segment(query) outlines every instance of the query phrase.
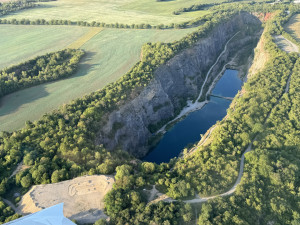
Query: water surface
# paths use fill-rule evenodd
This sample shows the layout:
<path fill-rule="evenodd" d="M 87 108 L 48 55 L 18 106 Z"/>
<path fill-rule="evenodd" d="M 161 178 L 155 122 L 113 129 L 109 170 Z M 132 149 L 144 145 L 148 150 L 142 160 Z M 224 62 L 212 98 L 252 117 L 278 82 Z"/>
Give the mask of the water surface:
<path fill-rule="evenodd" d="M 200 134 L 204 134 L 212 126 L 219 120 L 225 117 L 226 111 L 230 105 L 231 101 L 225 99 L 214 97 L 210 97 L 210 101 L 201 109 L 191 113 L 186 117 L 182 120 L 177 123 L 169 130 L 165 134 L 156 147 L 152 149 L 148 155 L 143 158 L 143 160 L 158 163 L 164 162 L 168 162 L 172 157 L 177 157 L 182 150 L 190 143 L 194 143 L 200 140 L 201 138 Z M 223 76 L 217 83 L 212 92 L 214 94 L 219 96 L 230 97 L 234 97 L 241 88 L 242 82 L 237 75 L 239 71 L 233 70 L 226 70 Z"/>

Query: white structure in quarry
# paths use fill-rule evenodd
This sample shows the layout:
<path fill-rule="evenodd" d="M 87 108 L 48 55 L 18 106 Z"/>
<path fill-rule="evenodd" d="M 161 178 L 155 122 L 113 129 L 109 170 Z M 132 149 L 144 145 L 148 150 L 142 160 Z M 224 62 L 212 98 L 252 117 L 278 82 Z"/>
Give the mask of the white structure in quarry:
<path fill-rule="evenodd" d="M 70 220 L 64 217 L 63 210 L 63 203 L 61 203 L 45 209 L 44 209 L 40 211 L 23 217 L 13 221 L 3 224 L 6 225 L 77 225 Z"/>

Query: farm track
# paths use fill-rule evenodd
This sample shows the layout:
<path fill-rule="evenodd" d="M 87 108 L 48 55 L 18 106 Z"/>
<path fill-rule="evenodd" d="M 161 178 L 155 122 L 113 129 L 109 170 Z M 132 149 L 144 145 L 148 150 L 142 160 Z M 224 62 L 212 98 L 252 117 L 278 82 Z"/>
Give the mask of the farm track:
<path fill-rule="evenodd" d="M 67 47 L 67 48 L 78 49 L 81 47 L 87 42 L 91 39 L 101 31 L 103 30 L 103 28 L 93 27 L 95 28 L 91 28 L 88 32 L 78 39 L 72 43 L 68 46 Z"/>

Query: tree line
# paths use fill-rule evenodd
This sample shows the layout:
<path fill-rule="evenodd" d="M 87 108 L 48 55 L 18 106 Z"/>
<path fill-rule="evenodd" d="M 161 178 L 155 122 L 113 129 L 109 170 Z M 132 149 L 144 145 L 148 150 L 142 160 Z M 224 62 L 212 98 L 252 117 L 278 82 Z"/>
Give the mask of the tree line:
<path fill-rule="evenodd" d="M 155 183 L 158 188 L 172 198 L 181 199 L 198 193 L 202 196 L 207 196 L 227 191 L 233 184 L 238 174 L 239 162 L 241 155 L 253 138 L 264 133 L 264 123 L 268 115 L 274 107 L 284 92 L 289 75 L 296 71 L 299 75 L 299 65 L 297 66 L 298 55 L 289 55 L 283 52 L 273 43 L 271 33 L 275 31 L 271 28 L 275 22 L 288 15 L 282 11 L 276 15 L 275 20 L 267 22 L 264 35 L 265 49 L 270 55 L 269 61 L 263 71 L 251 77 L 245 86 L 245 93 L 234 102 L 234 107 L 229 110 L 229 116 L 227 120 L 220 122 L 218 127 L 212 135 L 211 142 L 208 146 L 201 147 L 192 156 L 177 160 L 171 160 L 169 164 L 163 163 L 159 165 L 147 162 L 142 163 L 134 172 L 130 166 L 117 167 L 116 183 L 113 191 L 106 196 L 106 213 L 111 216 L 113 224 L 136 224 L 142 223 L 143 208 L 133 207 L 129 200 L 129 192 L 136 191 L 142 195 L 140 188 L 144 185 Z M 268 219 L 273 218 L 281 224 L 297 224 L 299 216 L 299 209 L 295 205 L 297 201 L 297 184 L 296 175 L 299 171 L 297 166 L 292 165 L 291 170 L 286 170 L 282 177 L 291 172 L 287 184 L 291 189 L 284 188 L 285 180 L 274 188 L 270 182 L 271 189 L 261 189 L 258 193 L 256 186 L 261 184 L 260 179 L 256 179 L 257 173 L 254 173 L 251 179 L 244 179 L 250 183 L 254 178 L 257 182 L 253 186 L 246 187 L 242 190 L 249 189 L 247 199 L 234 196 L 222 199 L 212 200 L 213 204 L 204 204 L 199 215 L 199 224 L 255 224 L 258 217 L 262 224 L 267 223 Z M 275 193 L 267 209 L 258 204 L 258 200 L 263 205 L 265 198 L 261 198 L 271 191 Z M 246 168 L 258 168 L 259 164 L 262 168 L 268 163 L 272 163 L 272 159 L 267 161 L 254 159 L 256 166 L 250 165 Z M 300 124 L 297 109 L 299 102 L 298 98 L 294 98 L 294 102 L 298 101 L 292 114 L 294 123 Z M 187 210 L 177 221 L 188 221 L 192 219 L 191 211 Z M 290 138 L 290 143 L 300 134 L 295 127 Z M 277 198 L 276 188 L 283 194 L 284 198 Z M 282 130 L 282 135 L 288 131 L 291 124 Z M 288 108 L 284 105 L 279 112 L 284 113 Z M 296 87 L 297 81 L 294 81 L 291 90 Z M 296 141 L 290 152 L 298 145 Z M 173 224 L 177 224 L 173 220 L 167 220 Z M 285 161 L 285 165 L 289 166 L 289 161 Z M 265 172 L 266 168 L 257 171 Z M 278 124 L 286 118 L 282 117 Z M 270 215 L 266 219 L 263 215 Z M 275 144 L 283 143 L 281 140 Z M 274 180 L 279 175 L 274 175 Z M 284 203 L 284 208 L 279 206 Z M 237 193 L 241 193 L 238 188 Z M 278 129 L 274 126 L 273 130 Z"/>
<path fill-rule="evenodd" d="M 290 57 L 284 53 L 273 43 L 271 35 L 277 33 L 278 29 L 277 25 L 281 22 L 286 21 L 286 17 L 291 17 L 284 10 L 277 12 L 276 18 L 267 23 L 263 37 L 265 41 L 265 48 L 273 59 L 265 68 L 262 72 L 252 77 L 244 86 L 244 92 L 243 96 L 235 100 L 234 112 L 230 109 L 228 113 L 230 119 L 224 120 L 220 122 L 211 137 L 211 144 L 204 147 L 199 147 L 198 151 L 194 154 L 178 161 L 169 177 L 167 176 L 157 183 L 167 189 L 170 197 L 177 198 L 191 196 L 195 193 L 200 193 L 201 196 L 208 196 L 223 192 L 229 189 L 234 182 L 237 176 L 240 156 L 254 137 L 263 130 L 263 123 L 268 113 L 274 106 L 282 94 L 288 77 L 292 70 L 297 57 Z M 178 188 L 183 185 L 183 181 L 191 188 Z M 263 75 L 268 73 L 268 77 Z"/>
<path fill-rule="evenodd" d="M 297 57 L 291 76 L 290 89 L 288 93 L 283 95 L 282 99 L 278 103 L 272 110 L 270 116 L 267 120 L 265 125 L 265 129 L 258 135 L 257 139 L 253 144 L 254 150 L 246 155 L 246 162 L 244 172 L 244 176 L 234 195 L 230 197 L 221 198 L 210 201 L 202 206 L 201 213 L 198 224 L 260 224 L 267 224 L 271 222 L 275 224 L 286 224 L 295 225 L 300 223 L 299 190 L 300 176 L 299 178 L 300 158 L 300 151 L 299 147 L 300 143 L 299 135 L 300 125 L 299 109 L 300 105 L 300 91 L 299 87 L 300 77 L 300 57 L 295 55 L 289 57 Z"/>
<path fill-rule="evenodd" d="M 25 88 L 43 83 L 60 79 L 67 77 L 73 74 L 76 70 L 80 59 L 85 53 L 81 50 L 70 49 L 67 49 L 60 51 L 46 54 L 27 61 L 18 65 L 12 66 L 1 71 L 0 72 L 0 98 L 8 94 Z"/>
<path fill-rule="evenodd" d="M 52 113 L 44 115 L 40 120 L 33 122 L 26 122 L 26 127 L 13 133 L 3 132 L 0 135 L 0 176 L 1 180 L 0 187 L 0 195 L 4 195 L 12 187 L 19 186 L 26 190 L 32 185 L 37 184 L 44 184 L 56 182 L 87 174 L 112 174 L 117 166 L 130 162 L 133 157 L 122 151 L 114 151 L 110 152 L 106 151 L 104 147 L 95 145 L 95 138 L 100 126 L 104 124 L 109 113 L 131 98 L 133 92 L 137 93 L 150 82 L 154 75 L 154 70 L 160 65 L 166 62 L 181 50 L 190 46 L 200 38 L 208 36 L 211 29 L 219 24 L 219 23 L 230 19 L 233 13 L 222 13 L 218 16 L 215 16 L 215 21 L 204 24 L 202 28 L 180 41 L 170 44 L 146 44 L 143 48 L 143 59 L 139 62 L 126 74 L 116 82 L 108 85 L 103 89 L 79 99 L 75 100 Z M 12 179 L 8 179 L 13 170 L 16 166 L 21 161 L 30 168 L 19 173 Z"/>
<path fill-rule="evenodd" d="M 108 23 L 92 21 L 92 22 L 81 21 L 61 20 L 57 20 L 53 19 L 48 21 L 44 19 L 41 19 L 31 20 L 23 18 L 18 20 L 19 19 L 0 19 L 0 24 L 26 25 L 70 25 L 77 26 L 98 27 L 110 28 L 127 29 L 182 29 L 189 28 L 195 26 L 197 26 L 195 22 L 192 24 L 188 22 L 177 23 L 165 24 L 153 25 L 144 23 L 138 24 L 134 24 L 112 23 Z M 199 25 L 200 21 L 198 21 Z"/>
<path fill-rule="evenodd" d="M 0 3 L 0 16 L 3 16 L 11 13 L 14 12 L 21 10 L 35 7 L 36 5 L 30 1 L 26 0 L 22 0 L 18 1 L 13 1 Z"/>
<path fill-rule="evenodd" d="M 184 159 L 158 165 L 150 163 L 135 163 L 132 156 L 121 150 L 116 150 L 109 152 L 102 146 L 95 146 L 95 139 L 100 127 L 104 125 L 109 114 L 141 91 L 142 87 L 146 86 L 154 76 L 154 70 L 169 60 L 181 51 L 194 45 L 199 39 L 209 36 L 211 30 L 220 24 L 229 20 L 239 13 L 239 8 L 218 11 L 204 17 L 203 24 L 198 30 L 173 43 L 149 43 L 143 46 L 143 58 L 130 71 L 117 81 L 96 92 L 75 100 L 56 111 L 45 115 L 40 120 L 33 122 L 26 122 L 25 128 L 11 133 L 5 132 L 0 133 L 0 195 L 5 195 L 9 189 L 17 186 L 26 191 L 31 185 L 52 183 L 88 174 L 113 174 L 116 170 L 116 183 L 113 190 L 105 197 L 106 212 L 111 218 L 111 224 L 148 224 L 152 222 L 159 224 L 175 224 L 181 221 L 188 221 L 192 218 L 190 206 L 179 203 L 160 203 L 156 205 L 148 205 L 142 189 L 147 185 L 156 183 L 159 188 L 175 198 L 181 198 L 197 192 L 208 194 L 219 191 L 229 186 L 235 179 L 240 155 L 249 141 L 262 130 L 262 122 L 283 91 L 287 76 L 292 69 L 296 58 L 282 55 L 277 47 L 273 45 L 271 36 L 265 35 L 268 50 L 276 57 L 263 72 L 249 80 L 246 86 L 247 94 L 238 100 L 234 111 L 229 111 L 230 121 L 224 123 L 219 129 L 219 134 L 215 134 L 213 143 L 202 151 L 198 152 L 185 163 Z M 15 167 L 21 161 L 30 168 L 20 172 L 12 178 L 8 179 Z M 201 178 L 196 172 L 201 173 Z M 174 170 L 170 170 L 174 165 Z"/>

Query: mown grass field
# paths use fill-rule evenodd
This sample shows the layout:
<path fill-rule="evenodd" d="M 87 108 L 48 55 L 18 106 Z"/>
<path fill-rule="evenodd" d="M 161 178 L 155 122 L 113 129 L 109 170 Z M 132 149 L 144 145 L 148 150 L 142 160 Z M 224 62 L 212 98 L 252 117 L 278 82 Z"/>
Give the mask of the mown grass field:
<path fill-rule="evenodd" d="M 100 31 L 104 29 L 98 27 L 94 27 L 92 28 L 84 35 L 66 47 L 68 48 L 77 49 L 81 47 L 87 42 L 100 32 Z"/>
<path fill-rule="evenodd" d="M 64 48 L 69 45 L 89 31 L 92 28 L 69 26 L 28 26 L 0 25 L 0 70 L 11 65 L 20 63 L 36 56 L 45 54 L 52 51 L 56 51 Z"/>
<path fill-rule="evenodd" d="M 100 89 L 109 83 L 115 81 L 128 71 L 139 59 L 142 45 L 147 42 L 153 42 L 162 41 L 169 42 L 180 38 L 193 30 L 134 30 L 112 29 L 104 29 L 83 45 L 81 48 L 88 52 L 81 64 L 77 73 L 71 78 L 26 89 L 20 91 L 4 97 L 1 101 L 0 112 L 0 130 L 12 131 L 20 128 L 24 126 L 25 121 L 30 120 L 32 121 L 38 119 L 44 114 L 58 108 L 65 103 L 89 93 Z M 31 37 L 28 31 L 22 35 Z M 30 41 L 23 37 L 25 43 Z M 16 30 L 19 29 L 19 26 L 14 26 Z"/>
<path fill-rule="evenodd" d="M 286 31 L 290 33 L 299 43 L 300 41 L 300 14 L 296 14 L 298 15 L 294 15 L 289 21 L 285 27 Z"/>
<path fill-rule="evenodd" d="M 162 2 L 158 2 L 155 0 L 96 0 L 87 1 L 83 0 L 56 0 L 58 1 L 42 2 L 37 3 L 41 6 L 36 8 L 24 10 L 4 17 L 9 19 L 14 18 L 20 19 L 24 18 L 33 20 L 38 19 L 44 19 L 48 20 L 55 19 L 65 19 L 75 21 L 81 20 L 90 22 L 95 21 L 97 22 L 134 24 L 147 23 L 154 25 L 162 24 L 179 23 L 185 21 L 187 21 L 210 12 L 202 11 L 188 13 L 184 13 L 181 15 L 173 15 L 173 11 L 183 7 L 188 7 L 194 4 L 217 2 L 222 2 L 226 0 L 175 0 Z"/>

